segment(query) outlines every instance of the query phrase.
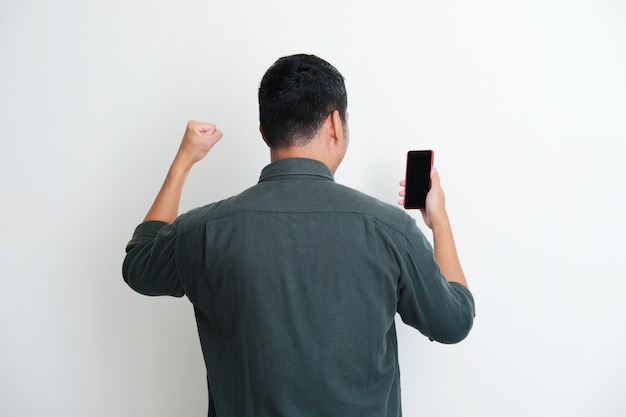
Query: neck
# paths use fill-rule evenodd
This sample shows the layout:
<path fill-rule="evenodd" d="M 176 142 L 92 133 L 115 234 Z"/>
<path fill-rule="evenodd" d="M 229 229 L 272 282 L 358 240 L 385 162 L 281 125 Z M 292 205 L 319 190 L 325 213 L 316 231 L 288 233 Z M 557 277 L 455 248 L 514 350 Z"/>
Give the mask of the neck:
<path fill-rule="evenodd" d="M 275 149 L 270 149 L 270 153 L 271 161 L 274 162 L 281 159 L 292 158 L 306 158 L 320 161 L 326 165 L 331 171 L 334 174 L 337 167 L 330 155 L 313 146 L 294 146 L 294 147 Z"/>

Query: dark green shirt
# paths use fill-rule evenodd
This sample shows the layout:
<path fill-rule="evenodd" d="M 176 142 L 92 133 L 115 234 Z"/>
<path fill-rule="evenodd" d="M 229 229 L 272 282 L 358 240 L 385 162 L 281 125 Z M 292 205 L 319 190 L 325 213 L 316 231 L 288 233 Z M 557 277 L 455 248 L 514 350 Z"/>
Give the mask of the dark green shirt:
<path fill-rule="evenodd" d="M 149 295 L 187 296 L 193 304 L 208 376 L 211 416 L 228 417 L 284 416 L 363 417 L 400 416 L 400 378 L 394 316 L 399 313 L 403 321 L 432 339 L 445 343 L 456 343 L 466 336 L 473 324 L 474 304 L 470 291 L 462 285 L 445 281 L 434 258 L 432 248 L 413 220 L 405 211 L 336 183 L 326 165 L 310 159 L 282 159 L 263 169 L 259 183 L 238 195 L 182 214 L 172 225 L 149 221 L 138 226 L 128 246 L 123 271 L 126 282 L 136 291 Z"/>

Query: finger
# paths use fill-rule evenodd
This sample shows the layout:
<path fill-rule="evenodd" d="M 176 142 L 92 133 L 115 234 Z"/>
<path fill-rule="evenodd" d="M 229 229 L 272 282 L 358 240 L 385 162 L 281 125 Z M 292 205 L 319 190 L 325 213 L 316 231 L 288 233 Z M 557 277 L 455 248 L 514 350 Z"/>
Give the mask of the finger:
<path fill-rule="evenodd" d="M 430 176 L 431 180 L 431 183 L 439 185 L 440 181 L 440 179 L 438 171 L 436 167 L 433 167 L 431 170 Z"/>
<path fill-rule="evenodd" d="M 218 130 L 214 130 L 216 131 L 210 136 L 213 136 L 216 140 L 220 140 L 223 136 L 223 135 L 222 131 Z"/>
<path fill-rule="evenodd" d="M 406 185 L 406 180 L 404 179 L 402 179 L 399 183 L 400 186 L 405 187 Z"/>
<path fill-rule="evenodd" d="M 216 125 L 211 123 L 203 122 L 199 122 L 194 120 L 190 120 L 187 126 L 188 130 L 197 134 L 204 135 L 210 135 L 216 131 Z"/>
<path fill-rule="evenodd" d="M 404 189 L 402 190 L 398 193 L 399 196 L 403 197 L 407 194 L 406 193 Z"/>
<path fill-rule="evenodd" d="M 402 199 L 398 201 L 398 204 L 403 207 L 404 207 L 404 203 L 405 201 L 406 200 Z"/>
<path fill-rule="evenodd" d="M 197 129 L 198 133 L 209 136 L 217 132 L 219 132 L 218 131 L 215 125 L 211 124 L 204 124 Z"/>

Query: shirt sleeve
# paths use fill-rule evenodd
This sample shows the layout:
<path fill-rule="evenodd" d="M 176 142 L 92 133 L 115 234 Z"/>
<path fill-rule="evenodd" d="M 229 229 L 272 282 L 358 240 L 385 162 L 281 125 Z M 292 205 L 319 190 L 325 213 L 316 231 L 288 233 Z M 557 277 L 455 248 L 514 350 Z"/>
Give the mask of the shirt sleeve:
<path fill-rule="evenodd" d="M 464 339 L 469 333 L 473 325 L 473 320 L 475 316 L 475 306 L 473 297 L 468 288 L 459 283 L 446 281 L 434 257 L 434 252 L 431 246 L 412 218 L 405 234 L 406 245 L 403 256 L 403 271 L 400 281 L 398 299 L 398 312 L 403 322 L 417 329 L 432 340 L 448 344 L 456 343 Z"/>
<path fill-rule="evenodd" d="M 181 297 L 184 293 L 176 265 L 176 230 L 174 225 L 158 221 L 147 221 L 137 226 L 132 238 L 126 247 L 126 256 L 123 263 L 123 278 L 130 287 L 141 294 L 156 296 L 157 295 L 166 295 Z"/>

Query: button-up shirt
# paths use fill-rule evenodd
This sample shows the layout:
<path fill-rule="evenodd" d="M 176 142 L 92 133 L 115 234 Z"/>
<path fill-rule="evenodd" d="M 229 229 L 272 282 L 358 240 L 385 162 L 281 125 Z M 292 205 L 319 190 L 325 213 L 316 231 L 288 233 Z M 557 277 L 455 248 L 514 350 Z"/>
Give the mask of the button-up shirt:
<path fill-rule="evenodd" d="M 432 248 L 412 217 L 402 210 L 335 182 L 331 171 L 319 161 L 295 158 L 278 160 L 263 168 L 259 183 L 233 197 L 184 213 L 173 224 L 151 221 L 140 224 L 129 242 L 123 268 L 124 278 L 134 290 L 147 295 L 187 296 L 193 305 L 208 375 L 210 416 L 242 417 L 265 416 L 305 417 L 310 416 L 373 417 L 401 415 L 399 366 L 394 316 L 398 313 L 403 321 L 430 338 L 444 343 L 455 343 L 467 336 L 474 319 L 474 302 L 470 291 L 461 284 L 446 282 L 434 257 Z"/>

